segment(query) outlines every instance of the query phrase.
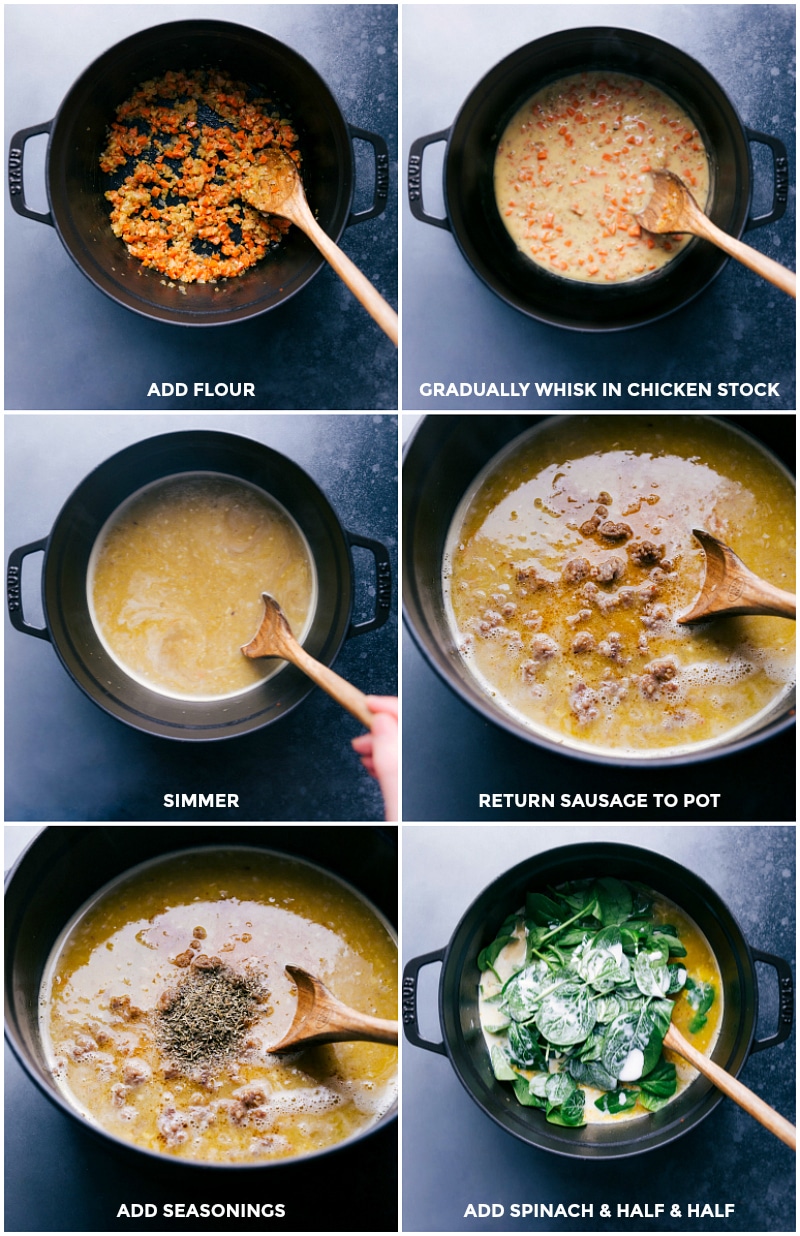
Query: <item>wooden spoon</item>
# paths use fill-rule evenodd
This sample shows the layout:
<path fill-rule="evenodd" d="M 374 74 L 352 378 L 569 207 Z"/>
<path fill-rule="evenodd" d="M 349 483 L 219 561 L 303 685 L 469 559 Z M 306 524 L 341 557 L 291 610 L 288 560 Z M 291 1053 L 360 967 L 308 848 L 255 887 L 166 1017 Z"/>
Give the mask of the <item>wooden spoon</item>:
<path fill-rule="evenodd" d="M 654 192 L 646 208 L 634 217 L 643 229 L 654 234 L 687 232 L 708 240 L 782 290 L 796 299 L 796 277 L 795 273 L 740 241 L 726 234 L 705 215 L 682 180 L 672 172 L 662 170 L 651 173 L 654 184 Z"/>
<path fill-rule="evenodd" d="M 284 970 L 296 983 L 298 999 L 295 1015 L 289 1031 L 276 1045 L 268 1049 L 272 1053 L 291 1051 L 320 1044 L 343 1041 L 364 1041 L 398 1045 L 398 1022 L 382 1019 L 359 1012 L 338 1001 L 320 980 L 298 967 L 287 965 Z"/>
<path fill-rule="evenodd" d="M 705 551 L 705 576 L 700 593 L 691 607 L 677 618 L 678 623 L 687 624 L 715 616 L 730 616 L 752 614 L 796 618 L 796 597 L 764 581 L 749 570 L 734 552 L 710 534 L 694 528 L 693 533 Z"/>
<path fill-rule="evenodd" d="M 240 181 L 240 192 L 243 199 L 261 213 L 278 215 L 291 221 L 305 233 L 367 311 L 397 347 L 398 341 L 398 316 L 365 276 L 323 230 L 314 217 L 308 204 L 298 169 L 295 163 L 285 151 L 275 148 L 263 152 L 266 162 L 250 167 Z"/>
<path fill-rule="evenodd" d="M 277 600 L 266 592 L 262 594 L 265 610 L 260 627 L 251 641 L 240 649 L 244 655 L 252 659 L 263 657 L 280 657 L 294 664 L 328 694 L 360 721 L 368 730 L 372 729 L 374 718 L 368 707 L 364 693 L 306 652 L 293 635 L 290 625 Z"/>
<path fill-rule="evenodd" d="M 796 1129 L 792 1124 L 735 1078 L 699 1051 L 671 1024 L 664 1039 L 664 1045 L 679 1054 L 714 1083 L 724 1094 L 731 1098 L 765 1127 L 792 1149 L 796 1150 Z"/>

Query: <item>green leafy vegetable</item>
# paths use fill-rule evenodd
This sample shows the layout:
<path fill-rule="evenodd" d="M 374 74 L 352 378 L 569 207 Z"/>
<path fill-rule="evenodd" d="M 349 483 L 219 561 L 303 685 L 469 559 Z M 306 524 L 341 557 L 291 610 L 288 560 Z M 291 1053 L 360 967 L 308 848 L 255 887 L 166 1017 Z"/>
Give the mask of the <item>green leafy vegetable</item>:
<path fill-rule="evenodd" d="M 585 1094 L 577 1086 L 560 1106 L 548 1105 L 546 1112 L 547 1121 L 554 1124 L 571 1127 L 576 1127 L 584 1123 Z"/>
<path fill-rule="evenodd" d="M 496 1041 L 491 1053 L 493 1073 L 499 1081 L 512 1083 L 517 1100 L 524 1106 L 542 1109 L 549 1123 L 576 1128 L 585 1120 L 586 1086 L 602 1092 L 594 1106 L 612 1116 L 637 1108 L 656 1111 L 677 1091 L 677 1073 L 663 1056 L 663 1040 L 671 1022 L 674 997 L 684 990 L 694 1015 L 690 1030 L 701 1028 L 714 1001 L 714 985 L 693 980 L 679 960 L 687 954 L 674 925 L 655 921 L 653 895 L 640 886 L 608 876 L 528 893 L 523 912 L 508 916 L 494 941 L 479 953 L 483 1003 L 491 1005 L 491 1016 L 484 1020 L 484 1032 Z M 498 961 L 513 941 L 515 949 Z"/>
<path fill-rule="evenodd" d="M 633 904 L 633 899 L 630 887 L 622 882 L 612 877 L 607 877 L 598 880 L 595 887 L 600 919 L 603 925 L 620 924 L 630 917 Z"/>
<path fill-rule="evenodd" d="M 650 1072 L 641 1078 L 640 1083 L 642 1090 L 661 1097 L 668 1097 L 674 1094 L 677 1088 L 677 1072 L 674 1063 L 661 1059 L 660 1063 Z"/>
<path fill-rule="evenodd" d="M 640 1091 L 621 1089 L 604 1093 L 599 1099 L 595 1100 L 595 1105 L 599 1110 L 614 1114 L 632 1109 L 636 1103 Z"/>
<path fill-rule="evenodd" d="M 715 996 L 715 989 L 712 983 L 701 981 L 696 981 L 687 976 L 685 987 L 686 987 L 688 1005 L 697 1011 L 689 1026 L 690 1033 L 697 1033 L 707 1025 L 707 1014 L 714 1002 Z"/>
<path fill-rule="evenodd" d="M 536 1014 L 536 1025 L 543 1036 L 552 1044 L 559 1046 L 569 1046 L 586 1040 L 596 1020 L 593 1001 L 586 987 L 572 983 L 564 983 L 543 998 Z"/>

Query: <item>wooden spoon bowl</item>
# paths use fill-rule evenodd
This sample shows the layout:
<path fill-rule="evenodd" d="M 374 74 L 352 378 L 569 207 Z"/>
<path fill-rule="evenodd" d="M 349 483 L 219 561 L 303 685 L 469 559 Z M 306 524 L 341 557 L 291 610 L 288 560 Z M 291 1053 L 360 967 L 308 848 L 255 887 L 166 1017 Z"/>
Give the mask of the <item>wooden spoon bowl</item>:
<path fill-rule="evenodd" d="M 291 662 L 355 717 L 369 730 L 373 728 L 374 717 L 367 704 L 366 695 L 342 677 L 307 653 L 294 636 L 289 623 L 277 600 L 266 592 L 261 594 L 265 607 L 262 621 L 256 634 L 250 642 L 240 649 L 247 658 L 277 657 Z"/>
<path fill-rule="evenodd" d="M 682 180 L 669 170 L 651 172 L 655 190 L 648 204 L 635 218 L 643 229 L 655 234 L 688 232 L 711 242 L 736 259 L 791 296 L 796 297 L 796 274 L 749 246 L 725 233 L 705 215 Z"/>
<path fill-rule="evenodd" d="M 240 182 L 240 196 L 260 213 L 277 215 L 291 221 L 306 234 L 354 295 L 397 347 L 399 328 L 397 315 L 364 275 L 318 224 L 308 204 L 299 171 L 293 159 L 281 148 L 269 148 L 263 153 L 264 162 L 250 167 L 242 176 Z"/>
<path fill-rule="evenodd" d="M 704 530 L 694 529 L 693 533 L 705 551 L 705 574 L 700 593 L 689 609 L 677 617 L 678 624 L 689 624 L 716 616 L 769 615 L 796 619 L 796 597 L 763 580 L 750 571 L 733 551 Z"/>
<path fill-rule="evenodd" d="M 281 1040 L 268 1050 L 272 1053 L 296 1051 L 313 1046 L 342 1041 L 365 1041 L 397 1046 L 398 1039 L 398 1022 L 382 1019 L 357 1011 L 338 1001 L 321 981 L 300 967 L 287 965 L 284 970 L 294 980 L 297 990 L 298 1003 L 291 1027 Z"/>

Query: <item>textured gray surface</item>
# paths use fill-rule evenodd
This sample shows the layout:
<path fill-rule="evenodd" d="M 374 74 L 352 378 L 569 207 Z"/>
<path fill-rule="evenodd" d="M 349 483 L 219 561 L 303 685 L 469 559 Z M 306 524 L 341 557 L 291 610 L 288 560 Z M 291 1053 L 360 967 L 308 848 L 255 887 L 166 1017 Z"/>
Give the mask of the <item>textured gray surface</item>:
<path fill-rule="evenodd" d="M 535 398 L 532 386 L 527 398 L 422 398 L 420 382 L 576 381 L 780 380 L 781 399 L 640 400 L 627 406 L 654 408 L 794 408 L 795 312 L 789 298 L 732 261 L 697 301 L 659 323 L 614 335 L 583 335 L 533 322 L 498 299 L 469 268 L 451 234 L 413 219 L 405 201 L 403 220 L 404 339 L 403 406 L 408 409 L 471 411 L 576 408 L 581 400 Z M 560 29 L 594 25 L 615 26 L 651 33 L 696 58 L 721 83 L 745 125 L 782 138 L 790 153 L 790 205 L 783 220 L 747 234 L 747 241 L 783 264 L 794 267 L 794 6 L 752 5 L 455 5 L 406 5 L 403 26 L 403 115 L 404 159 L 413 140 L 451 126 L 472 89 L 500 60 L 528 42 Z M 428 213 L 442 216 L 441 170 L 444 145 L 430 146 L 423 161 L 423 196 Z M 756 213 L 762 213 L 771 197 L 771 172 L 765 150 L 754 147 Z M 626 406 L 625 402 L 596 400 L 590 407 Z"/>
<path fill-rule="evenodd" d="M 406 1231 L 527 1230 L 572 1231 L 794 1231 L 794 1160 L 792 1152 L 730 1101 L 724 1101 L 704 1123 L 670 1145 L 624 1164 L 569 1160 L 526 1146 L 499 1128 L 469 1099 L 447 1059 L 406 1045 L 403 1060 L 403 1226 Z M 445 946 L 472 901 L 492 880 L 528 856 L 562 845 L 597 839 L 635 845 L 669 856 L 707 881 L 736 917 L 750 945 L 792 961 L 795 951 L 795 829 L 778 827 L 643 827 L 405 826 L 403 840 L 403 961 Z M 793 1121 L 796 1036 L 747 1060 L 740 1079 Z M 595 1203 L 594 1219 L 512 1220 L 507 1213 L 510 1202 Z M 423 1036 L 439 1042 L 436 1005 L 439 965 L 429 967 L 420 999 Z M 761 999 L 759 1037 L 773 1032 L 777 1023 L 775 972 L 758 966 Z M 669 1203 L 661 1219 L 603 1219 L 597 1216 L 602 1202 L 639 1204 Z M 726 1219 L 686 1219 L 686 1203 L 735 1204 L 734 1215 Z M 468 1203 L 501 1202 L 507 1209 L 503 1220 L 464 1219 Z M 683 1218 L 669 1217 L 671 1203 L 681 1205 Z"/>
<path fill-rule="evenodd" d="M 98 292 L 75 266 L 52 228 L 6 211 L 6 407 L 13 409 L 139 409 L 153 406 L 146 396 L 151 382 L 210 382 L 255 381 L 257 400 L 162 398 L 155 409 L 198 407 L 212 411 L 256 408 L 393 409 L 397 406 L 397 351 L 330 269 L 324 268 L 293 301 L 242 325 L 200 329 L 170 326 L 138 317 Z M 379 134 L 388 142 L 391 172 L 386 214 L 345 230 L 341 247 L 395 306 L 397 295 L 396 141 L 397 137 L 397 12 L 392 5 L 44 5 L 10 5 L 5 12 L 6 92 L 6 148 L 14 131 L 52 119 L 75 80 L 99 55 L 130 34 L 168 21 L 202 17 L 248 25 L 272 35 L 307 59 L 327 83 L 348 123 Z M 45 210 L 43 158 L 44 137 L 31 140 L 26 153 L 26 196 L 33 209 Z M 357 177 L 355 208 L 363 210 L 372 199 L 373 161 L 356 141 Z"/>
<path fill-rule="evenodd" d="M 6 618 L 5 818 L 9 820 L 151 820 L 181 817 L 161 804 L 165 792 L 239 792 L 240 809 L 228 817 L 253 820 L 381 820 L 382 802 L 376 783 L 362 769 L 348 742 L 362 729 L 345 711 L 317 689 L 275 727 L 219 743 L 179 743 L 142 734 L 105 715 L 71 682 L 50 646 L 11 629 Z M 6 552 L 47 536 L 62 505 L 89 470 L 128 444 L 165 432 L 200 428 L 240 434 L 268 444 L 303 467 L 324 491 L 345 529 L 381 540 L 389 548 L 396 580 L 397 418 L 387 415 L 149 416 L 6 415 Z M 346 642 L 335 664 L 336 670 L 368 693 L 396 694 L 397 624 L 395 605 L 385 626 Z M 356 617 L 367 618 L 374 610 L 374 568 L 368 553 L 356 550 Z M 24 601 L 27 620 L 38 626 L 40 557 L 33 556 L 23 567 Z"/>

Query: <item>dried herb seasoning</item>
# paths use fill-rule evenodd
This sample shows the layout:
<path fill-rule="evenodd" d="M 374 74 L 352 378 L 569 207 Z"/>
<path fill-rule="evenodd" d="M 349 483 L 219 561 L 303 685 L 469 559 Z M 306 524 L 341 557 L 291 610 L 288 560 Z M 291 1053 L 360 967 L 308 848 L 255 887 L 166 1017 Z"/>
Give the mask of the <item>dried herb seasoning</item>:
<path fill-rule="evenodd" d="M 253 1023 L 266 996 L 262 980 L 257 976 L 236 971 L 215 958 L 200 955 L 194 958 L 189 972 L 178 985 L 162 995 L 156 1015 L 157 1037 L 161 1049 L 175 1063 L 186 1066 L 210 1064 L 233 1054 L 242 1044 L 245 1034 Z"/>

